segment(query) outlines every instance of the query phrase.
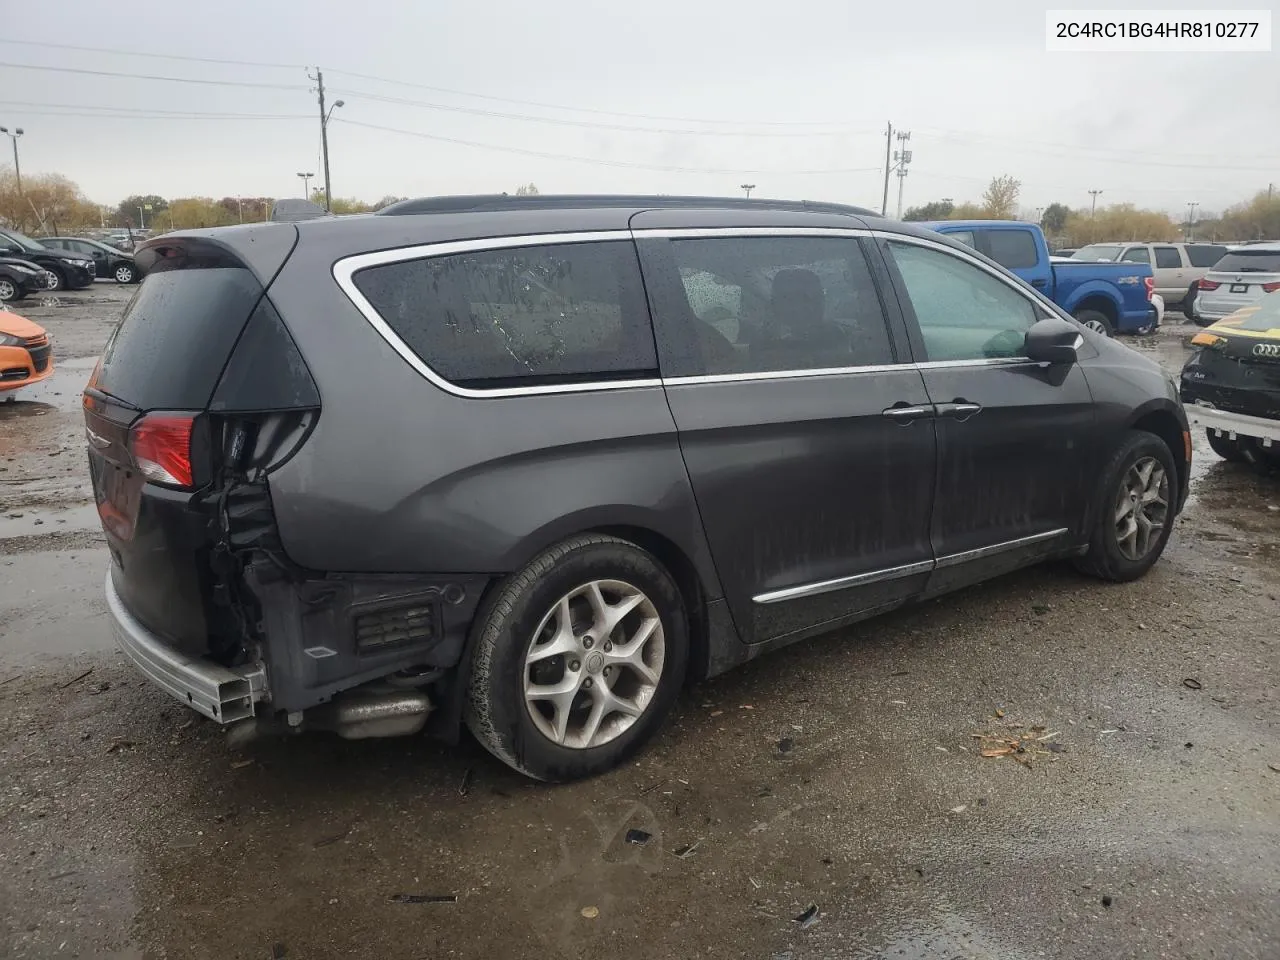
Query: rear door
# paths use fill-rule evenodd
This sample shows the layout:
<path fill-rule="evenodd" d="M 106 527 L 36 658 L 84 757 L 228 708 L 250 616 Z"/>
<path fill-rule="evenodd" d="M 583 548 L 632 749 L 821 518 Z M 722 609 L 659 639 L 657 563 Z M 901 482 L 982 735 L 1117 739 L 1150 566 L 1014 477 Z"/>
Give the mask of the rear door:
<path fill-rule="evenodd" d="M 737 626 L 748 643 L 770 640 L 896 604 L 920 592 L 932 565 L 929 525 L 935 467 L 935 438 L 924 380 L 911 364 L 904 336 L 890 329 L 861 237 L 854 231 L 778 231 L 740 228 L 636 233 L 654 318 L 664 383 L 711 551 Z"/>
<path fill-rule="evenodd" d="M 1182 251 L 1178 246 L 1170 244 L 1152 246 L 1153 268 L 1156 292 L 1168 302 L 1176 301 L 1184 295 L 1191 280 L 1184 265 Z"/>
<path fill-rule="evenodd" d="M 932 593 L 991 576 L 1063 547 L 1080 537 L 1086 503 L 1093 488 L 1092 397 L 1079 365 L 1043 367 L 1022 356 L 1025 332 L 1048 311 L 1011 279 L 950 247 L 903 235 L 881 242 L 931 401 L 935 405 L 939 468 L 930 533 L 938 567 L 928 587 Z"/>

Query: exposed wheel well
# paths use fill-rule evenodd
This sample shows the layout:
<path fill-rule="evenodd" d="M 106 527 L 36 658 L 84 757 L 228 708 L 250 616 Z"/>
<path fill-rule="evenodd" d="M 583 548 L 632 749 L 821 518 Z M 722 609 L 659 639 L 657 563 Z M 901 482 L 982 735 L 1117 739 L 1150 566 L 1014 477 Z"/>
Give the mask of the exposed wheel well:
<path fill-rule="evenodd" d="M 1178 472 L 1179 490 L 1186 491 L 1189 480 L 1189 465 L 1186 460 L 1185 451 L 1185 441 L 1180 425 L 1173 415 L 1164 411 L 1153 411 L 1142 416 L 1132 425 L 1133 429 L 1146 431 L 1160 437 L 1170 449 Z"/>
<path fill-rule="evenodd" d="M 622 525 L 603 527 L 590 531 L 614 536 L 635 544 L 653 555 L 672 575 L 679 589 L 689 616 L 689 632 L 690 642 L 688 680 L 701 680 L 706 676 L 709 652 L 709 632 L 704 610 L 704 593 L 695 567 L 679 546 L 667 538 L 646 528 Z"/>
<path fill-rule="evenodd" d="M 1105 297 L 1094 296 L 1087 297 L 1073 308 L 1073 316 L 1077 314 L 1082 310 L 1095 310 L 1105 315 L 1114 326 L 1118 318 L 1117 312 L 1113 303 Z"/>

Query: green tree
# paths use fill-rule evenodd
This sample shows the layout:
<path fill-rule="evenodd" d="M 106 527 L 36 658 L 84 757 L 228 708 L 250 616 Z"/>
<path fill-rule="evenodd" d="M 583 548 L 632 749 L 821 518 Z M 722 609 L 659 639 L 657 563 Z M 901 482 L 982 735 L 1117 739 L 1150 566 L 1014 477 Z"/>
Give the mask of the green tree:
<path fill-rule="evenodd" d="M 1020 181 L 1010 175 L 1002 175 L 992 179 L 982 198 L 985 215 L 992 219 L 1010 219 L 1016 215 L 1018 197 L 1021 185 Z"/>
<path fill-rule="evenodd" d="M 1071 211 L 1068 207 L 1063 204 L 1055 202 L 1046 207 L 1043 211 L 1040 223 L 1045 232 L 1051 235 L 1059 235 L 1065 230 L 1067 221 Z"/>
<path fill-rule="evenodd" d="M 948 199 L 930 202 L 916 207 L 911 207 L 906 210 L 903 219 L 910 222 L 931 221 L 946 219 L 950 217 L 954 209 L 954 203 Z"/>
<path fill-rule="evenodd" d="M 392 195 L 385 195 L 372 205 L 374 210 L 380 210 L 392 204 L 400 202 L 408 198 Z"/>
<path fill-rule="evenodd" d="M 165 198 L 155 195 L 131 195 L 120 202 L 116 209 L 115 216 L 121 226 L 131 224 L 135 227 L 150 227 L 153 216 L 167 210 L 169 205 Z M 139 223 L 139 208 L 143 208 L 143 215 L 145 219 L 145 224 Z M 144 209 L 149 205 L 151 209 Z"/>
<path fill-rule="evenodd" d="M 158 220 L 155 227 L 156 231 L 201 228 L 230 225 L 238 222 L 237 216 L 229 211 L 220 203 L 209 197 L 175 198 Z"/>

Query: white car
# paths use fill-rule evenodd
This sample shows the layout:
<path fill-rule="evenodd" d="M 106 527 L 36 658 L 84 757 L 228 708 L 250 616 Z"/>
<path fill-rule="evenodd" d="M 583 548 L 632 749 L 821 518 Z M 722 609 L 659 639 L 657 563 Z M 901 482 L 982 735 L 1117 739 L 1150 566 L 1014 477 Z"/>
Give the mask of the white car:
<path fill-rule="evenodd" d="M 1254 244 L 1233 248 L 1199 281 L 1195 305 L 1195 322 L 1203 326 L 1214 323 L 1241 308 L 1255 303 L 1268 293 L 1280 291 L 1280 242 Z"/>

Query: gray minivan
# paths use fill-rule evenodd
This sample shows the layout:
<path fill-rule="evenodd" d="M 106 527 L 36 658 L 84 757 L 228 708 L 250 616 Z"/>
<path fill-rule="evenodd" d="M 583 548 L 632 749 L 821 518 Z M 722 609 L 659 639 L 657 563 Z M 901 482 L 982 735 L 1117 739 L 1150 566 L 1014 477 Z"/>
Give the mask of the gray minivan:
<path fill-rule="evenodd" d="M 707 198 L 498 196 L 409 200 L 372 215 L 183 232 L 152 239 L 137 254 L 146 276 L 83 394 L 91 476 L 111 556 L 105 591 L 119 646 L 145 674 L 182 702 L 222 724 L 289 731 L 321 727 L 352 738 L 428 731 L 450 739 L 464 722 L 491 753 L 532 777 L 560 781 L 607 770 L 653 735 L 683 683 L 719 673 L 775 647 L 1046 559 L 1066 558 L 1103 579 L 1133 580 L 1157 562 L 1186 496 L 1191 444 L 1175 388 L 1153 361 L 1078 324 L 982 254 L 933 232 L 839 205 Z"/>

